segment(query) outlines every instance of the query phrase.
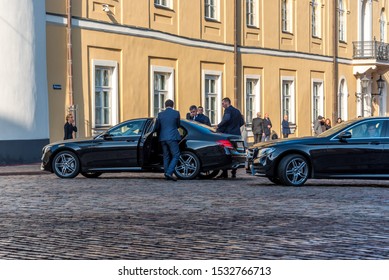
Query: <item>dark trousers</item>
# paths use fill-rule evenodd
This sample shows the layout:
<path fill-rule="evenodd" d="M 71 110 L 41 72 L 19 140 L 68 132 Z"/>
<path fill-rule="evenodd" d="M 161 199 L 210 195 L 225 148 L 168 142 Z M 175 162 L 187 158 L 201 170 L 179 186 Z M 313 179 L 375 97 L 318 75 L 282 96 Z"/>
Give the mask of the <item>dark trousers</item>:
<path fill-rule="evenodd" d="M 262 133 L 260 134 L 254 134 L 254 144 L 257 143 L 261 142 L 262 138 Z"/>
<path fill-rule="evenodd" d="M 180 153 L 178 141 L 161 141 L 161 143 L 163 151 L 163 160 L 164 170 L 165 174 L 172 175 L 174 171 L 180 156 Z"/>

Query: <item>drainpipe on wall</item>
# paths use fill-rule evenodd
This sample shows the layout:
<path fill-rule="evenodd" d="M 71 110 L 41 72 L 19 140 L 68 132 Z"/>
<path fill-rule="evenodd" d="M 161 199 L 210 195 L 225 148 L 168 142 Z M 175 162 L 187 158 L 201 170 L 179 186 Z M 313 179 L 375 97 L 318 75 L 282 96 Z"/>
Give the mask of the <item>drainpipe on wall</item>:
<path fill-rule="evenodd" d="M 236 0 L 234 4 L 234 103 L 237 108 L 238 108 L 238 100 L 237 81 L 237 73 L 238 73 L 237 69 L 238 65 L 237 46 L 237 35 L 238 37 L 237 30 L 237 9 L 238 1 L 240 0 Z"/>
<path fill-rule="evenodd" d="M 338 116 L 339 101 L 338 94 L 338 60 L 337 62 L 338 54 L 338 43 L 339 39 L 338 28 L 338 0 L 334 0 L 334 25 L 333 23 L 334 28 L 333 33 L 334 31 L 334 37 L 333 35 L 334 40 L 333 49 L 334 47 L 333 56 L 333 82 L 334 100 L 333 104 L 332 122 L 334 123 Z"/>
<path fill-rule="evenodd" d="M 67 34 L 67 77 L 69 105 L 68 109 L 69 113 L 72 113 L 77 126 L 77 116 L 76 112 L 77 108 L 74 104 L 73 83 L 73 77 L 72 56 L 72 28 L 71 30 L 72 24 L 72 17 L 71 12 L 72 0 L 67 0 L 67 28 L 66 26 Z"/>

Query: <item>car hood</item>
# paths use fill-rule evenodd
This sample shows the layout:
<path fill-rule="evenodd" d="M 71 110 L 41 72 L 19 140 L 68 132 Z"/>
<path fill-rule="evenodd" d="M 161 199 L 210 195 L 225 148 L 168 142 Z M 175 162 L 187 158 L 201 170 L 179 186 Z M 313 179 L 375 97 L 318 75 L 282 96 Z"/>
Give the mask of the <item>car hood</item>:
<path fill-rule="evenodd" d="M 53 142 L 47 145 L 53 146 L 65 144 L 74 144 L 90 142 L 94 141 L 96 139 L 93 137 L 89 137 L 87 138 L 81 138 L 73 139 L 63 140 L 55 142 Z"/>
<path fill-rule="evenodd" d="M 302 137 L 287 139 L 278 139 L 265 142 L 262 142 L 255 144 L 251 147 L 252 149 L 259 148 L 259 149 L 274 146 L 295 144 L 293 145 L 300 144 L 313 144 L 318 143 L 323 141 L 323 138 L 319 138 L 315 136 L 305 136 L 307 137 Z"/>

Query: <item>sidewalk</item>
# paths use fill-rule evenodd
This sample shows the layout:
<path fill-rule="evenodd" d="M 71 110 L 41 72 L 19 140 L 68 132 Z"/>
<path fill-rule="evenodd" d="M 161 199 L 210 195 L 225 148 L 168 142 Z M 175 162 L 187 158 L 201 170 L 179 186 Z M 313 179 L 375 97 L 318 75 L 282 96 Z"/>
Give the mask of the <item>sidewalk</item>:
<path fill-rule="evenodd" d="M 50 173 L 43 171 L 40 170 L 40 163 L 32 163 L 34 164 L 16 165 L 12 165 L 0 166 L 0 176 L 6 176 L 25 175 L 37 175 L 50 174 Z"/>

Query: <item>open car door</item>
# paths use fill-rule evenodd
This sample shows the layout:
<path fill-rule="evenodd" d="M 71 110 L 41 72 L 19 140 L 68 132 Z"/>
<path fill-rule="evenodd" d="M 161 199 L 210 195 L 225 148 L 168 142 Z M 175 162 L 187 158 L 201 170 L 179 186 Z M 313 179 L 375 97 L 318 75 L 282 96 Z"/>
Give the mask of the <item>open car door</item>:
<path fill-rule="evenodd" d="M 145 132 L 140 140 L 139 144 L 138 157 L 138 163 L 140 167 L 152 167 L 154 166 L 160 168 L 162 167 L 162 153 L 160 144 L 159 144 L 157 132 L 155 130 L 156 119 L 152 119 L 146 126 Z"/>

